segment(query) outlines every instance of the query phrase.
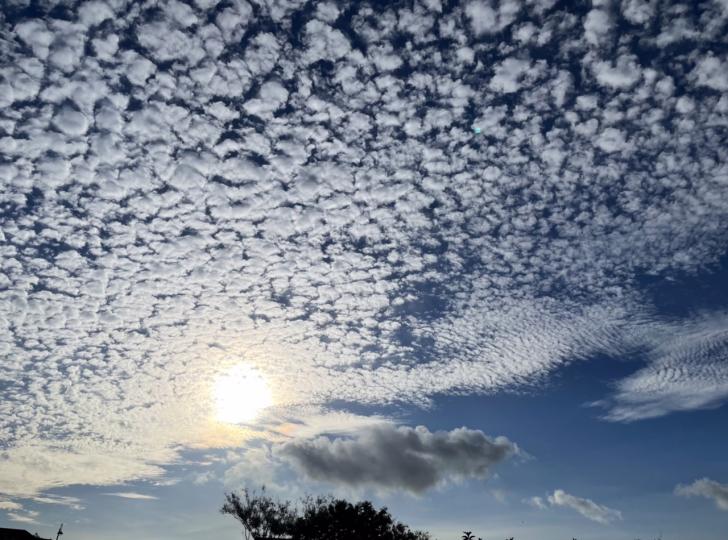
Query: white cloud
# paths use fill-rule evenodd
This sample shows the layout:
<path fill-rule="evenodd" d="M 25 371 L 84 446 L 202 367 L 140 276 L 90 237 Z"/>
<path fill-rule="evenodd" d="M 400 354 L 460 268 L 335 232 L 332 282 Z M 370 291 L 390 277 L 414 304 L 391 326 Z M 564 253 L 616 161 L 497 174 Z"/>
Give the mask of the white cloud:
<path fill-rule="evenodd" d="M 54 37 L 52 32 L 50 32 L 45 22 L 37 19 L 33 19 L 17 24 L 14 30 L 18 37 L 29 46 L 32 48 L 34 54 L 41 59 L 44 60 L 48 57 L 50 46 L 53 41 Z"/>
<path fill-rule="evenodd" d="M 84 508 L 80 499 L 75 497 L 70 496 L 48 495 L 32 497 L 31 500 L 37 503 L 46 504 L 51 504 L 65 506 L 69 507 L 74 510 L 83 510 Z"/>
<path fill-rule="evenodd" d="M 83 113 L 69 106 L 63 106 L 57 113 L 54 119 L 54 123 L 60 130 L 69 135 L 74 136 L 79 136 L 85 134 L 88 128 L 88 120 Z"/>
<path fill-rule="evenodd" d="M 93 0 L 82 3 L 78 11 L 80 22 L 86 27 L 95 26 L 114 16 L 114 12 L 108 4 L 100 0 Z"/>
<path fill-rule="evenodd" d="M 690 497 L 699 496 L 713 500 L 717 507 L 722 510 L 728 511 L 728 485 L 719 483 L 707 478 L 702 478 L 688 485 L 678 485 L 675 489 L 675 494 L 684 497 Z"/>
<path fill-rule="evenodd" d="M 610 33 L 612 22 L 611 18 L 608 12 L 603 9 L 594 8 L 588 13 L 583 23 L 586 40 L 591 44 L 597 46 L 604 43 L 605 39 Z"/>
<path fill-rule="evenodd" d="M 570 508 L 576 511 L 587 519 L 603 524 L 608 524 L 622 519 L 621 512 L 596 503 L 590 499 L 578 497 L 567 493 L 562 490 L 558 489 L 548 496 L 548 501 L 550 505 Z"/>
<path fill-rule="evenodd" d="M 108 493 L 104 493 L 104 495 L 110 496 L 127 499 L 138 500 L 156 500 L 159 498 L 154 496 L 135 492 L 110 492 Z"/>
<path fill-rule="evenodd" d="M 619 56 L 614 64 L 607 61 L 601 61 L 595 62 L 592 66 L 592 70 L 598 82 L 603 86 L 615 89 L 625 89 L 631 87 L 640 79 L 641 71 L 635 58 L 626 56 Z"/>
<path fill-rule="evenodd" d="M 728 62 L 711 54 L 700 59 L 697 64 L 692 73 L 692 77 L 696 80 L 696 85 L 705 86 L 715 90 L 722 91 L 728 90 Z"/>
<path fill-rule="evenodd" d="M 317 20 L 312 20 L 305 25 L 306 42 L 308 47 L 304 55 L 305 62 L 309 64 L 323 59 L 333 61 L 335 61 L 347 55 L 350 50 L 350 44 L 346 37 L 341 32 L 322 22 Z"/>
<path fill-rule="evenodd" d="M 316 16 L 321 20 L 328 23 L 331 23 L 336 21 L 340 14 L 340 9 L 335 3 L 331 2 L 323 2 L 318 4 L 316 8 Z"/>
<path fill-rule="evenodd" d="M 605 152 L 611 153 L 612 152 L 616 152 L 626 147 L 626 140 L 623 132 L 615 128 L 610 127 L 603 130 L 600 134 L 597 140 L 596 145 Z"/>
<path fill-rule="evenodd" d="M 473 33 L 477 36 L 484 34 L 493 34 L 499 32 L 512 23 L 516 18 L 521 8 L 521 3 L 517 0 L 472 0 L 465 6 L 465 14 L 469 19 Z"/>
<path fill-rule="evenodd" d="M 518 91 L 521 85 L 521 79 L 528 73 L 531 68 L 530 61 L 513 58 L 508 58 L 495 67 L 494 74 L 489 83 L 489 87 L 496 92 L 510 93 Z"/>
<path fill-rule="evenodd" d="M 685 96 L 681 96 L 676 103 L 676 109 L 679 113 L 684 114 L 688 114 L 695 110 L 695 105 L 694 101 L 690 98 Z"/>
<path fill-rule="evenodd" d="M 650 0 L 622 0 L 621 5 L 622 13 L 627 20 L 634 24 L 645 24 L 654 17 L 655 7 L 655 2 Z"/>
<path fill-rule="evenodd" d="M 223 37 L 227 42 L 232 43 L 239 41 L 252 17 L 253 11 L 251 6 L 244 0 L 235 1 L 233 5 L 221 11 L 216 18 L 216 22 L 222 33 Z"/>
<path fill-rule="evenodd" d="M 269 81 L 262 85 L 257 98 L 247 101 L 244 106 L 246 112 L 260 116 L 267 116 L 281 107 L 285 103 L 288 98 L 288 91 L 279 82 Z"/>

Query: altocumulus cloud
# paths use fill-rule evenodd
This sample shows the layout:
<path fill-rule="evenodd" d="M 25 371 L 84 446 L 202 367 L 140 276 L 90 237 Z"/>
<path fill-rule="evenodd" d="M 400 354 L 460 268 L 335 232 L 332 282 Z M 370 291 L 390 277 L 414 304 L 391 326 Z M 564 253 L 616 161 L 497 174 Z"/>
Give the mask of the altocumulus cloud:
<path fill-rule="evenodd" d="M 431 432 L 424 426 L 411 427 L 386 425 L 365 430 L 352 438 L 333 438 L 321 437 L 311 440 L 294 441 L 284 445 L 278 451 L 279 455 L 290 462 L 311 479 L 343 484 L 354 487 L 372 487 L 388 490 L 405 490 L 415 493 L 421 493 L 449 480 L 486 477 L 492 467 L 518 452 L 518 447 L 505 437 L 490 438 L 481 431 L 461 428 L 446 432 Z"/>
<path fill-rule="evenodd" d="M 302 10 L 301 1 L 165 2 L 155 6 L 120 0 L 35 3 L 35 11 L 14 0 L 2 3 L 0 84 L 0 355 L 1 492 L 16 498 L 74 483 L 113 484 L 162 475 L 181 448 L 230 444 L 211 424 L 210 386 L 235 358 L 249 360 L 268 378 L 282 408 L 324 407 L 335 399 L 360 404 L 429 404 L 434 394 L 491 392 L 545 381 L 554 370 L 598 352 L 616 356 L 637 348 L 647 351 L 647 366 L 616 386 L 605 418 L 627 421 L 720 404 L 728 397 L 724 339 L 716 329 L 724 314 L 666 323 L 636 282 L 644 273 L 665 277 L 704 270 L 726 253 L 728 201 L 724 146 L 728 107 L 723 4 L 700 2 L 687 14 L 664 18 L 651 7 L 630 2 L 584 13 L 565 3 L 494 1 L 337 4 Z M 661 344 L 671 335 L 685 337 L 671 353 Z M 616 27 L 618 8 L 633 25 Z M 674 52 L 687 35 L 691 54 Z M 470 125 L 482 126 L 482 137 L 473 137 Z"/>
<path fill-rule="evenodd" d="M 728 484 L 723 484 L 707 478 L 702 478 L 688 485 L 678 485 L 675 489 L 675 494 L 686 497 L 699 496 L 713 500 L 718 508 L 722 510 L 728 511 Z"/>
<path fill-rule="evenodd" d="M 649 337 L 645 336 L 645 343 L 650 343 L 648 351 L 648 362 L 646 366 L 618 383 L 613 398 L 603 403 L 611 408 L 606 416 L 609 420 L 627 422 L 662 416 L 671 412 L 715 407 L 721 404 L 728 391 L 728 313 L 713 313 L 708 316 L 698 317 L 686 323 L 665 324 L 663 328 Z"/>

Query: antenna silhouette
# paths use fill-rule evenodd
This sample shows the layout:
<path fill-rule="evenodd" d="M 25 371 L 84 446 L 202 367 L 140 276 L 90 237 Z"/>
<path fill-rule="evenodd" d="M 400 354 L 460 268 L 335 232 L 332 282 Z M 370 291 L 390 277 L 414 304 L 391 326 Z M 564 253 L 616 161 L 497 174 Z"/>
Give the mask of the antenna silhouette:
<path fill-rule="evenodd" d="M 59 528 L 57 533 L 56 540 L 59 540 L 59 538 L 62 534 L 63 536 L 62 526 L 63 528 L 63 524 L 62 522 Z"/>

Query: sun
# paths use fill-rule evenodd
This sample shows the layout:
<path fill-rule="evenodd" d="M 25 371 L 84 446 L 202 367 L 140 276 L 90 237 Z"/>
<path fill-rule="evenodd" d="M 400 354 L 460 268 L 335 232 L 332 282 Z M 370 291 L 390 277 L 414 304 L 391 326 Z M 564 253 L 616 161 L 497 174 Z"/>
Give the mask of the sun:
<path fill-rule="evenodd" d="M 246 364 L 238 364 L 225 373 L 219 376 L 214 385 L 213 394 L 215 405 L 216 419 L 221 422 L 236 424 L 252 422 L 263 409 L 273 404 L 271 391 L 266 381 L 256 369 Z"/>

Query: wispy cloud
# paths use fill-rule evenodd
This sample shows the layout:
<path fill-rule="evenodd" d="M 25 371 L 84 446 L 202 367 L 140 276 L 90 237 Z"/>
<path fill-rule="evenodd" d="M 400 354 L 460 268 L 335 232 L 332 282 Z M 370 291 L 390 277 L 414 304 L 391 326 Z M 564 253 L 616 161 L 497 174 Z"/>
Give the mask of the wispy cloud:
<path fill-rule="evenodd" d="M 687 411 L 718 406 L 728 399 L 728 313 L 714 313 L 685 323 L 657 325 L 651 329 L 652 334 L 643 341 L 647 347 L 648 362 L 646 366 L 618 383 L 614 397 L 602 403 L 610 408 L 606 416 L 609 420 L 627 422 L 662 416 L 677 411 Z"/>
<path fill-rule="evenodd" d="M 621 512 L 596 503 L 590 499 L 578 497 L 567 493 L 563 490 L 557 489 L 547 499 L 550 505 L 570 508 L 576 511 L 587 519 L 603 524 L 607 524 L 622 519 Z M 534 499 L 534 503 L 539 504 Z"/>
<path fill-rule="evenodd" d="M 158 497 L 146 494 L 139 493 L 135 492 L 110 492 L 108 493 L 104 493 L 104 495 L 111 496 L 128 499 L 141 500 L 157 500 Z"/>
<path fill-rule="evenodd" d="M 17 510 L 22 509 L 22 505 L 14 501 L 6 500 L 0 500 L 0 510 Z"/>
<path fill-rule="evenodd" d="M 543 510 L 548 507 L 546 503 L 542 497 L 538 496 L 534 496 L 523 500 L 523 502 L 527 503 L 535 508 Z"/>
<path fill-rule="evenodd" d="M 71 508 L 74 510 L 83 510 L 84 508 L 80 499 L 76 497 L 55 495 L 45 495 L 41 496 L 36 496 L 31 498 L 32 501 L 43 504 L 50 504 L 66 506 Z"/>
<path fill-rule="evenodd" d="M 23 509 L 22 513 L 17 511 L 9 511 L 6 515 L 9 520 L 12 521 L 21 523 L 36 524 L 38 523 L 37 517 L 39 516 L 39 512 L 30 510 Z"/>
<path fill-rule="evenodd" d="M 728 511 L 728 484 L 723 484 L 707 478 L 703 478 L 686 485 L 678 485 L 675 489 L 675 494 L 684 497 L 691 497 L 698 496 L 713 500 L 717 507 L 722 510 Z"/>

